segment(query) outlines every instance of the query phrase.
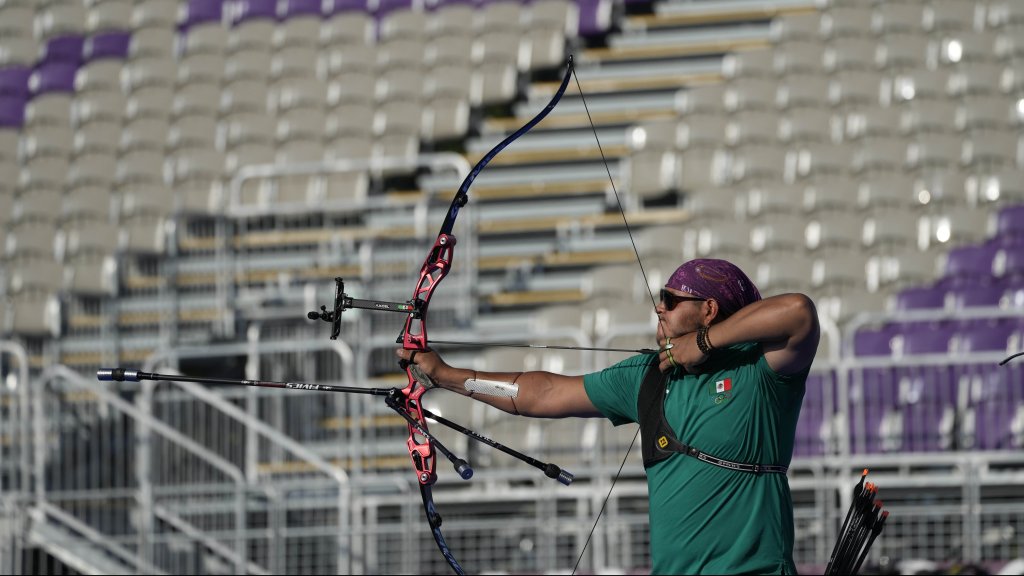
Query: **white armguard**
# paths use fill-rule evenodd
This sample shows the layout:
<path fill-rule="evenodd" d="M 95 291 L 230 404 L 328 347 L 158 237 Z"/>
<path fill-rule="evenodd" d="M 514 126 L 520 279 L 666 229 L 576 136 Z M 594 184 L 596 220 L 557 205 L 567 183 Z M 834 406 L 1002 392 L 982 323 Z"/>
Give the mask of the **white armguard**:
<path fill-rule="evenodd" d="M 501 397 L 513 398 L 517 397 L 519 388 L 517 384 L 503 381 L 476 379 L 467 379 L 464 383 L 464 388 L 469 392 Z"/>

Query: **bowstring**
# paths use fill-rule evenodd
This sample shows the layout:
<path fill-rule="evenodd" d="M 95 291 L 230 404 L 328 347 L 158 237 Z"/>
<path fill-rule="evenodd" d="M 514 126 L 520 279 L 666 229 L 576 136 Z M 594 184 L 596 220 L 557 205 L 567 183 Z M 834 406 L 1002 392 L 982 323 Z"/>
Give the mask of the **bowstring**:
<path fill-rule="evenodd" d="M 587 118 L 592 129 L 599 152 L 605 168 L 621 215 L 646 287 L 650 297 L 653 309 L 657 309 L 657 302 L 654 296 L 635 241 L 619 194 L 610 170 L 610 167 L 602 146 L 581 85 L 578 76 L 578 70 L 574 69 L 573 74 Z M 628 459 L 629 455 L 641 431 L 638 427 L 607 493 L 585 543 L 573 568 L 572 575 L 574 576 L 590 543 L 616 484 Z M 658 322 L 663 324 L 664 320 L 658 314 Z"/>

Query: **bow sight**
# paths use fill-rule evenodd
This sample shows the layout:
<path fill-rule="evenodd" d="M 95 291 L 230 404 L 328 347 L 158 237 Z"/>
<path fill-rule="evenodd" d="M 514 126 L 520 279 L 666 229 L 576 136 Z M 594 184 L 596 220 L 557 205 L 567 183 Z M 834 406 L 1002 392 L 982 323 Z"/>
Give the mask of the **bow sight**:
<path fill-rule="evenodd" d="M 393 302 L 373 300 L 356 299 L 345 294 L 343 277 L 335 277 L 336 289 L 333 310 L 328 312 L 326 305 L 320 305 L 320 312 L 313 311 L 307 312 L 307 317 L 311 320 L 319 319 L 331 323 L 332 329 L 330 339 L 337 339 L 340 333 L 341 319 L 342 312 L 347 309 L 355 308 L 411 314 L 414 319 L 422 319 L 423 311 L 423 301 L 418 299 L 404 302 Z"/>

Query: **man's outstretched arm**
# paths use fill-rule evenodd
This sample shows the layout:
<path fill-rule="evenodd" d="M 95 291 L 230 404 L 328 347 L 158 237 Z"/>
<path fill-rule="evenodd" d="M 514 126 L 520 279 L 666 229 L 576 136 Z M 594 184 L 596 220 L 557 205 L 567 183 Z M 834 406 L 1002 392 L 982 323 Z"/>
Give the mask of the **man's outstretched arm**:
<path fill-rule="evenodd" d="M 582 376 L 568 376 L 542 371 L 518 372 L 483 372 L 449 366 L 433 351 L 415 353 L 413 360 L 421 370 L 431 377 L 439 387 L 470 397 L 509 413 L 538 418 L 585 417 L 597 417 L 602 416 L 586 394 Z M 467 390 L 465 382 L 472 379 L 503 382 L 515 390 L 515 397 L 495 396 Z M 399 349 L 395 352 L 401 359 L 409 360 L 412 351 Z"/>

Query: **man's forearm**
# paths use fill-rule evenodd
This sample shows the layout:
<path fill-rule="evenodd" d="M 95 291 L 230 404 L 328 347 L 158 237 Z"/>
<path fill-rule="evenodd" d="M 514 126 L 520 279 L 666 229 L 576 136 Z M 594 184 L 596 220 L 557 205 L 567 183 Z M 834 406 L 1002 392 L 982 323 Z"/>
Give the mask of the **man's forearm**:
<path fill-rule="evenodd" d="M 708 340 L 716 349 L 744 342 L 784 343 L 794 338 L 800 338 L 814 328 L 816 321 L 816 311 L 810 299 L 801 294 L 785 294 L 764 299 L 746 306 L 727 319 L 711 327 L 708 333 Z"/>
<path fill-rule="evenodd" d="M 468 396 L 511 414 L 529 415 L 520 411 L 517 405 L 517 399 L 479 393 L 475 393 L 467 389 L 465 385 L 466 380 L 473 379 L 493 380 L 507 383 L 511 386 L 520 386 L 519 382 L 527 374 L 519 372 L 482 372 L 448 366 L 436 379 L 439 386 L 449 391 Z"/>
<path fill-rule="evenodd" d="M 447 366 L 434 377 L 440 387 L 470 397 L 511 414 L 541 418 L 556 418 L 570 416 L 593 417 L 601 415 L 589 400 L 583 387 L 582 377 L 570 377 L 543 371 L 515 372 L 484 372 Z M 465 384 L 468 379 L 498 381 L 516 390 L 514 396 L 508 397 L 467 390 Z"/>

